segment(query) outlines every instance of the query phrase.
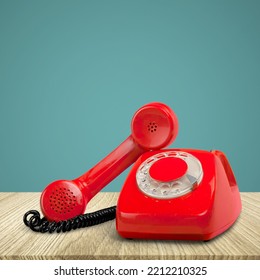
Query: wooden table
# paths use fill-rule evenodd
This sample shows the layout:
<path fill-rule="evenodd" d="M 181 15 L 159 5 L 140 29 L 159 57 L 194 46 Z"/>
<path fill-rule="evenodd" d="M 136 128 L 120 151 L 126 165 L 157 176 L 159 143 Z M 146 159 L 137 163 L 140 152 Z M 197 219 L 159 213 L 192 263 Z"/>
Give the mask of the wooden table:
<path fill-rule="evenodd" d="M 39 210 L 39 201 L 40 193 L 0 193 L 0 259 L 260 259 L 260 193 L 241 193 L 243 210 L 235 225 L 222 235 L 208 242 L 180 241 L 126 240 L 117 235 L 114 220 L 103 224 L 62 234 L 47 234 L 36 233 L 32 231 L 24 225 L 22 219 L 25 212 L 31 209 Z M 100 193 L 88 204 L 88 213 L 109 206 L 115 205 L 118 197 L 118 193 Z"/>

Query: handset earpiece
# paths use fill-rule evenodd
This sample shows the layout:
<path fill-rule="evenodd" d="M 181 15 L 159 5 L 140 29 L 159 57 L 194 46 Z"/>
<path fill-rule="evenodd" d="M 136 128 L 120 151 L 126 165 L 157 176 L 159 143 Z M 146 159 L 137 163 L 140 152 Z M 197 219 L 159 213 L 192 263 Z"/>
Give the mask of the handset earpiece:
<path fill-rule="evenodd" d="M 147 151 L 160 149 L 169 145 L 173 142 L 177 135 L 178 131 L 178 123 L 176 115 L 169 107 L 164 104 L 154 102 L 143 106 L 135 113 L 132 119 L 131 126 L 132 134 L 106 157 L 83 175 L 73 180 L 58 180 L 48 185 L 44 190 L 41 196 L 41 209 L 46 219 L 57 222 L 63 220 L 67 220 L 84 213 L 87 203 L 91 199 L 104 187 L 127 168 L 136 161 L 141 154 Z"/>
<path fill-rule="evenodd" d="M 161 103 L 150 103 L 140 108 L 134 115 L 131 124 L 132 136 L 137 144 L 147 150 L 155 150 L 160 149 L 169 145 L 173 142 L 176 137 L 178 133 L 178 121 L 176 116 L 172 109 L 166 105 Z"/>

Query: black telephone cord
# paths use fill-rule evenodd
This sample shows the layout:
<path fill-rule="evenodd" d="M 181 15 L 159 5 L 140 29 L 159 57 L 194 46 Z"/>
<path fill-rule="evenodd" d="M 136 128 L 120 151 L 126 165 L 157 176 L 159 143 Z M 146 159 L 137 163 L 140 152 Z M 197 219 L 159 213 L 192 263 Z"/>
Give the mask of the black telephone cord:
<path fill-rule="evenodd" d="M 71 219 L 57 222 L 49 222 L 45 217 L 41 218 L 40 213 L 36 210 L 31 210 L 25 213 L 23 219 L 24 224 L 32 230 L 36 232 L 45 233 L 47 232 L 52 233 L 56 231 L 57 233 L 71 231 L 69 230 L 74 230 L 78 228 L 83 228 L 92 226 L 103 223 L 107 221 L 115 219 L 116 213 L 116 205 L 111 207 L 102 209 L 95 212 L 83 214 L 75 217 Z"/>

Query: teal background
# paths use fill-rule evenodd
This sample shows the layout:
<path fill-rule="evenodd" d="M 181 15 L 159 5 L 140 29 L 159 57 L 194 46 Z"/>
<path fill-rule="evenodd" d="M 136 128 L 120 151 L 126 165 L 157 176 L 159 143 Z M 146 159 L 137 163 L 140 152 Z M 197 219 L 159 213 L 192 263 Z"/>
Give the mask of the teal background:
<path fill-rule="evenodd" d="M 132 115 L 143 104 L 153 101 L 161 101 L 173 108 L 179 119 L 179 134 L 172 147 L 207 149 L 218 149 L 224 151 L 230 160 L 241 191 L 260 191 L 260 186 L 256 179 L 258 174 L 260 151 L 259 147 L 260 61 L 260 1 L 102 1 L 0 1 L 0 187 L 0 191 L 40 191 L 53 180 L 75 178 L 85 172 L 111 151 L 129 135 Z M 120 191 L 128 170 L 107 186 L 104 191 Z"/>

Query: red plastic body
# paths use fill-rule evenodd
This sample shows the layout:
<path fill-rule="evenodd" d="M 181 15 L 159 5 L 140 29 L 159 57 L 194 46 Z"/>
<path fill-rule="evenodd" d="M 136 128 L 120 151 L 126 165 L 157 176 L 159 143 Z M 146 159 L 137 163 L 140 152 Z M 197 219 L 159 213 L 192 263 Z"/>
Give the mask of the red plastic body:
<path fill-rule="evenodd" d="M 172 151 L 184 151 L 194 156 L 200 161 L 203 171 L 203 177 L 201 182 L 192 192 L 180 197 L 168 199 L 158 199 L 147 196 L 140 191 L 136 183 L 136 171 L 141 163 L 151 156 L 162 151 L 148 152 L 142 155 L 133 166 L 127 178 L 119 197 L 117 208 L 116 223 L 117 230 L 120 235 L 125 238 L 164 239 L 205 240 L 209 240 L 224 232 L 235 222 L 241 211 L 241 202 L 239 190 L 233 173 L 229 163 L 224 153 L 217 151 L 208 151 L 185 149 L 175 149 Z"/>

